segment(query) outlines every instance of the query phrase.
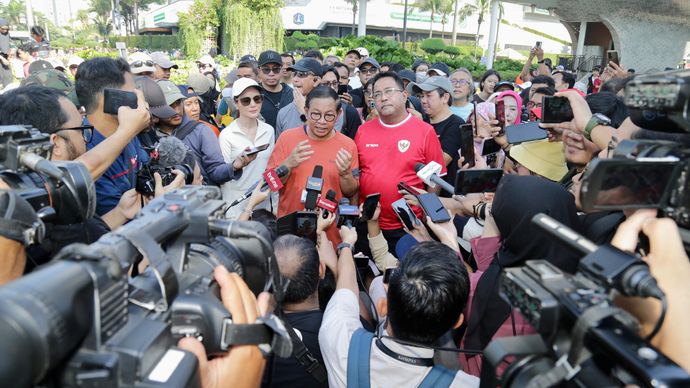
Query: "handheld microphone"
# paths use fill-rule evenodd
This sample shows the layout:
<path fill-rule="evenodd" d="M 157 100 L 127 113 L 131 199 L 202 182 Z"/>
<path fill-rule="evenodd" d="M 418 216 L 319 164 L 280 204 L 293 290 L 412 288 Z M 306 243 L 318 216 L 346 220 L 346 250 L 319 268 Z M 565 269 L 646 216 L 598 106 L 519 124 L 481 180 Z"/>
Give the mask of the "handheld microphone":
<path fill-rule="evenodd" d="M 418 177 L 424 181 L 429 187 L 434 187 L 438 185 L 444 190 L 451 194 L 451 195 L 455 194 L 454 187 L 449 184 L 438 175 L 441 170 L 441 165 L 433 161 L 426 165 L 418 162 L 415 166 L 415 171 Z"/>
<path fill-rule="evenodd" d="M 323 181 L 322 177 L 323 171 L 323 167 L 320 165 L 315 165 L 312 176 L 307 179 L 306 186 L 306 191 L 307 191 L 305 203 L 305 209 L 312 211 L 316 209 L 317 201 L 323 187 Z"/>
<path fill-rule="evenodd" d="M 339 228 L 344 225 L 351 228 L 355 226 L 360 215 L 358 206 L 350 204 L 349 198 L 341 198 L 338 208 L 338 212 L 337 227 Z"/>
<path fill-rule="evenodd" d="M 323 218 L 327 218 L 330 212 L 335 213 L 337 209 L 337 203 L 335 202 L 336 194 L 335 190 L 329 190 L 326 195 L 326 197 L 320 197 L 316 206 L 324 210 L 323 214 Z"/>
<path fill-rule="evenodd" d="M 279 190 L 283 186 L 280 178 L 284 177 L 289 171 L 286 166 L 281 165 L 276 169 L 269 169 L 264 172 L 263 177 L 253 184 L 250 187 L 241 197 L 237 199 L 228 206 L 228 208 L 232 207 L 249 198 L 258 185 L 264 182 L 261 189 L 262 191 L 269 187 L 275 192 Z"/>

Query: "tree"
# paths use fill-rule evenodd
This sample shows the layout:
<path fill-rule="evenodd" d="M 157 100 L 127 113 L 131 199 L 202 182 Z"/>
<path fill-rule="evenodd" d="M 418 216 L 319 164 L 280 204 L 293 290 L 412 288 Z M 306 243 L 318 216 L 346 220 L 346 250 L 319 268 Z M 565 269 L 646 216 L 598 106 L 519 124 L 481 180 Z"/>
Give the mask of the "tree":
<path fill-rule="evenodd" d="M 356 31 L 355 31 L 357 23 L 356 18 L 358 10 L 359 0 L 348 0 L 346 1 L 352 4 L 352 29 L 351 34 L 356 37 Z M 371 0 L 367 0 L 367 2 L 369 1 Z"/>
<path fill-rule="evenodd" d="M 107 43 L 111 32 L 113 31 L 113 27 L 110 16 L 112 11 L 112 4 L 110 0 L 90 0 L 89 5 L 89 11 L 96 14 L 96 17 L 92 19 L 98 32 L 105 42 Z"/>
<path fill-rule="evenodd" d="M 444 3 L 448 2 L 448 0 L 423 0 L 417 3 L 417 8 L 421 11 L 428 11 L 431 13 L 430 17 L 429 34 L 429 38 L 432 38 L 433 34 L 433 27 L 434 17 L 443 7 Z"/>
<path fill-rule="evenodd" d="M 476 54 L 478 46 L 479 36 L 480 27 L 484 20 L 484 17 L 486 13 L 490 12 L 490 9 L 492 0 L 474 0 L 474 4 L 465 4 L 458 14 L 464 15 L 468 17 L 476 13 L 478 17 L 477 22 L 478 22 L 477 31 L 475 38 L 475 44 L 474 51 L 476 60 Z M 503 12 L 503 6 L 499 3 L 501 15 Z"/>
<path fill-rule="evenodd" d="M 270 49 L 281 51 L 284 43 L 284 30 L 279 10 L 283 5 L 283 0 L 221 0 L 221 20 L 222 42 L 221 46 L 223 54 L 227 54 L 237 59 L 248 53 L 258 53 Z"/>
<path fill-rule="evenodd" d="M 132 33 L 138 35 L 139 33 L 139 12 L 141 9 L 145 9 L 154 4 L 162 4 L 166 0 L 120 0 L 120 12 L 125 20 L 126 30 L 127 34 Z"/>
<path fill-rule="evenodd" d="M 26 7 L 23 1 L 17 0 L 11 0 L 6 6 L 0 1 L 0 15 L 9 21 L 10 25 L 15 26 L 15 27 L 23 23 L 22 19 L 25 19 Z"/>
<path fill-rule="evenodd" d="M 443 0 L 440 7 L 438 11 L 441 15 L 442 29 L 442 39 L 446 38 L 445 37 L 445 26 L 448 21 L 448 16 L 453 15 L 454 11 L 454 6 L 455 0 Z"/>

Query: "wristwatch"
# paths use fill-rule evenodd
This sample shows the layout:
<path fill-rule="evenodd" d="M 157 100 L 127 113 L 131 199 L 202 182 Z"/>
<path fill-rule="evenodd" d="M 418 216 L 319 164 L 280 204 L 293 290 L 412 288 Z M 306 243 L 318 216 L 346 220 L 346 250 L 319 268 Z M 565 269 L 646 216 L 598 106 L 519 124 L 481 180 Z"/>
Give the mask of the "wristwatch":
<path fill-rule="evenodd" d="M 599 125 L 603 125 L 607 126 L 610 125 L 611 121 L 608 117 L 600 113 L 594 113 L 588 122 L 584 130 L 584 135 L 587 140 L 592 141 L 591 137 L 591 133 L 594 128 Z"/>
<path fill-rule="evenodd" d="M 344 242 L 341 242 L 337 247 L 336 251 L 338 256 L 340 256 L 341 250 L 345 248 L 349 248 L 352 252 L 352 244 Z"/>

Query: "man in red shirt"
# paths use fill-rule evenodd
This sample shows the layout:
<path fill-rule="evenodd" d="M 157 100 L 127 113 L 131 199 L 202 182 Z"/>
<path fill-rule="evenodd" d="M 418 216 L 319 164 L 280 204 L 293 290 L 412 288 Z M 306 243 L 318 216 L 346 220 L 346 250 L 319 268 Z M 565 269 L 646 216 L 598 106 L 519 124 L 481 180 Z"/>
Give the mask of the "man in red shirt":
<path fill-rule="evenodd" d="M 305 206 L 302 199 L 307 180 L 312 174 L 315 166 L 319 165 L 323 167 L 322 179 L 323 179 L 322 196 L 330 190 L 336 191 L 336 200 L 345 197 L 355 200 L 359 184 L 352 171 L 358 169 L 357 148 L 352 140 L 334 129 L 336 119 L 340 112 L 340 104 L 338 95 L 334 90 L 326 86 L 319 86 L 310 92 L 306 97 L 305 107 L 306 125 L 284 131 L 279 137 L 268 163 L 268 169 L 275 169 L 281 164 L 289 168 L 289 174 L 283 178 L 284 185 L 279 192 L 278 218 L 294 212 L 304 210 Z M 338 231 L 334 224 L 326 231 L 330 241 L 337 245 L 341 240 Z"/>
<path fill-rule="evenodd" d="M 398 182 L 404 182 L 413 187 L 424 188 L 424 182 L 416 175 L 414 167 L 418 163 L 427 164 L 433 160 L 442 166 L 441 176 L 447 174 L 442 149 L 434 128 L 408 112 L 406 108 L 407 94 L 404 90 L 402 80 L 393 72 L 379 73 L 373 80 L 373 97 L 379 117 L 362 124 L 354 140 L 359 153 L 360 177 L 360 200 L 373 193 L 380 193 L 381 214 L 379 220 L 383 234 L 389 244 L 389 249 L 394 250 L 397 240 L 405 234 L 401 223 L 392 209 L 391 204 L 402 197 L 397 188 Z M 421 208 L 413 208 L 418 217 L 422 216 Z"/>

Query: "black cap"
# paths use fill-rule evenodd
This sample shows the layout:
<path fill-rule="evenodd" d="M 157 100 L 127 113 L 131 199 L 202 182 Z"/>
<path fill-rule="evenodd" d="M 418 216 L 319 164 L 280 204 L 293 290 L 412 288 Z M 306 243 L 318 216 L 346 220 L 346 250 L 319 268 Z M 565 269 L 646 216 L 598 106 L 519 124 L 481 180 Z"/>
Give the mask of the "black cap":
<path fill-rule="evenodd" d="M 257 62 L 256 58 L 252 55 L 250 54 L 246 54 L 248 55 L 245 55 L 240 58 L 240 62 Z"/>
<path fill-rule="evenodd" d="M 362 56 L 361 55 L 359 51 L 355 49 L 351 49 L 344 55 L 346 56 L 351 53 L 353 53 L 357 55 L 357 57 L 361 59 Z"/>
<path fill-rule="evenodd" d="M 398 75 L 401 79 L 406 80 L 413 82 L 417 81 L 416 80 L 416 74 L 411 70 L 405 69 L 398 72 Z"/>
<path fill-rule="evenodd" d="M 177 114 L 179 114 L 167 104 L 164 93 L 156 81 L 147 76 L 136 76 L 134 79 L 137 88 L 141 90 L 144 95 L 145 101 L 149 104 L 149 108 L 152 115 L 159 118 L 166 119 L 170 118 Z"/>
<path fill-rule="evenodd" d="M 271 63 L 274 63 L 282 65 L 282 59 L 279 53 L 275 51 L 269 50 L 261 53 L 259 57 L 258 64 L 260 66 Z"/>
<path fill-rule="evenodd" d="M 29 74 L 32 74 L 39 71 L 49 69 L 54 69 L 54 67 L 48 61 L 42 60 L 38 60 L 33 62 L 32 62 L 29 67 Z"/>
<path fill-rule="evenodd" d="M 430 66 L 427 72 L 428 73 L 435 70 L 437 74 L 437 75 L 447 77 L 451 76 L 450 75 L 451 71 L 448 65 L 442 62 L 437 62 Z M 439 71 L 443 73 L 444 74 L 440 74 Z"/>
<path fill-rule="evenodd" d="M 288 68 L 294 71 L 310 72 L 319 77 L 323 75 L 322 67 L 321 63 L 316 60 L 312 58 L 302 58 L 294 65 Z"/>
<path fill-rule="evenodd" d="M 495 84 L 494 89 L 496 91 L 503 87 L 507 87 L 508 89 L 506 90 L 513 90 L 514 92 L 515 87 L 513 83 L 509 81 L 502 81 Z"/>

